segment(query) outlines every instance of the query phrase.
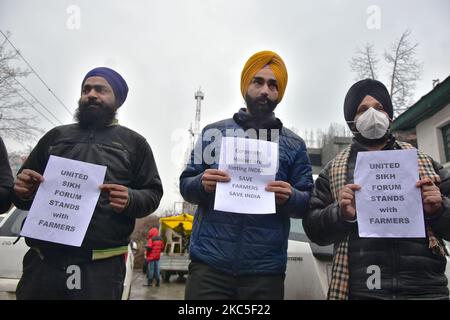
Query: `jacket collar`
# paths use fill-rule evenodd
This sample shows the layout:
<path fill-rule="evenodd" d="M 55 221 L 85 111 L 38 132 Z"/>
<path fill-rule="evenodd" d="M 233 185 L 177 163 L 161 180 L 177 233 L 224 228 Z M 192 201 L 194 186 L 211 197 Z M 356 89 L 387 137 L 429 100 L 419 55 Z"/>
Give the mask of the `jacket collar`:
<path fill-rule="evenodd" d="M 246 130 L 251 128 L 256 130 L 263 129 L 281 129 L 283 125 L 281 121 L 277 118 L 273 112 L 269 117 L 261 120 L 254 117 L 249 113 L 248 113 L 246 108 L 241 108 L 238 112 L 234 114 L 233 118 L 236 123 L 244 129 Z"/>

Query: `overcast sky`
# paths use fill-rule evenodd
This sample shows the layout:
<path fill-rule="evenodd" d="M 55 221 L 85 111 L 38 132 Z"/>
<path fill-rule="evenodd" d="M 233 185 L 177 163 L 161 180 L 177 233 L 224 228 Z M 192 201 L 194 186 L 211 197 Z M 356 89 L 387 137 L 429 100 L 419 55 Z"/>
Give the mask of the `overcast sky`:
<path fill-rule="evenodd" d="M 420 43 L 417 56 L 424 64 L 422 79 L 418 82 L 414 98 L 418 99 L 432 89 L 432 80 L 438 78 L 442 81 L 450 74 L 450 2 L 445 0 L 366 1 L 231 0 L 149 0 L 118 1 L 68 0 L 64 1 L 38 0 L 30 1 L 0 0 L 0 30 L 12 32 L 10 39 L 37 72 L 70 110 L 75 111 L 83 77 L 91 69 L 98 66 L 108 66 L 122 74 L 130 88 L 128 99 L 119 111 L 119 122 L 145 136 L 153 150 L 165 190 L 161 208 L 173 208 L 173 202 L 181 199 L 176 186 L 182 166 L 190 124 L 194 119 L 195 106 L 194 93 L 200 85 L 204 93 L 201 126 L 232 116 L 244 104 L 240 92 L 240 72 L 247 59 L 256 51 L 273 50 L 280 54 L 288 68 L 289 80 L 283 101 L 276 109 L 276 114 L 287 127 L 294 127 L 299 130 L 326 129 L 330 123 L 343 123 L 342 105 L 346 91 L 356 78 L 347 64 L 357 48 L 369 42 L 374 44 L 380 59 L 384 50 L 408 28 L 412 31 L 411 40 Z M 24 82 L 29 90 L 64 123 L 72 123 L 72 118 L 33 74 Z M 24 147 L 6 139 L 7 149 L 12 150 Z M 39 124 L 47 131 L 53 126 L 42 118 Z M 380 80 L 386 82 L 386 77 L 382 70 Z M 186 141 L 179 141 L 183 135 Z"/>

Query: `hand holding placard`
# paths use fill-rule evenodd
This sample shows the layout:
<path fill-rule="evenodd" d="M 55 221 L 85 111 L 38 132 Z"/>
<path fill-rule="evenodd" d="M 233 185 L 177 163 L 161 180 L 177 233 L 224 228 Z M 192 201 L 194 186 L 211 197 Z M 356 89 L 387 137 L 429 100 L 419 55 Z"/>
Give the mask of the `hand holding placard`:
<path fill-rule="evenodd" d="M 346 184 L 339 192 L 339 205 L 341 212 L 342 219 L 348 221 L 353 220 L 356 218 L 355 191 L 360 190 L 360 186 L 356 184 Z"/>
<path fill-rule="evenodd" d="M 215 191 L 216 190 L 217 182 L 229 182 L 230 178 L 228 174 L 224 171 L 215 169 L 206 169 L 202 176 L 202 185 L 204 189 L 207 193 L 211 193 Z"/>
<path fill-rule="evenodd" d="M 19 175 L 18 173 L 14 186 L 14 190 L 18 197 L 22 199 L 30 199 L 34 195 L 40 184 L 44 179 L 42 175 L 35 171 L 28 169 L 24 169 Z"/>
<path fill-rule="evenodd" d="M 276 204 L 281 205 L 285 204 L 289 199 L 292 194 L 292 189 L 291 185 L 287 182 L 283 181 L 272 181 L 267 184 L 267 185 L 265 190 L 269 192 L 274 192 L 275 194 L 275 200 Z"/>
<path fill-rule="evenodd" d="M 427 216 L 433 216 L 442 206 L 442 195 L 440 189 L 434 184 L 432 180 L 428 178 L 420 179 L 416 184 L 416 186 L 421 188 L 422 199 L 423 203 L 424 211 Z"/>
<path fill-rule="evenodd" d="M 114 184 L 103 184 L 99 186 L 100 190 L 109 192 L 109 197 L 110 205 L 113 209 L 115 212 L 119 213 L 123 212 L 126 208 L 128 204 L 129 199 L 128 188 L 122 185 Z"/>

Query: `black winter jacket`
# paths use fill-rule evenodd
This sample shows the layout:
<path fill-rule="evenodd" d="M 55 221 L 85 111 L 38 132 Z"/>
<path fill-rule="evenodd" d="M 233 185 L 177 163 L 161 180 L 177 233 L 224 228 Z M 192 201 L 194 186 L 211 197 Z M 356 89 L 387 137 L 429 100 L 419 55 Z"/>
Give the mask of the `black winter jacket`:
<path fill-rule="evenodd" d="M 109 192 L 102 192 L 99 199 L 82 245 L 84 249 L 99 249 L 110 248 L 127 245 L 135 224 L 135 218 L 144 217 L 156 210 L 163 194 L 162 185 L 151 149 L 144 137 L 125 127 L 118 125 L 112 125 L 102 129 L 92 130 L 83 129 L 77 124 L 71 124 L 57 127 L 48 132 L 38 143 L 20 170 L 30 169 L 42 174 L 46 166 L 50 155 L 106 166 L 107 170 L 104 183 L 119 184 L 128 187 L 130 201 L 127 208 L 121 213 L 116 213 L 109 205 Z M 27 245 L 43 248 L 68 248 L 65 246 L 39 240 L 27 238 Z M 30 209 L 32 201 L 25 201 L 14 196 L 14 204 L 25 211 Z"/>
<path fill-rule="evenodd" d="M 349 243 L 349 269 L 350 273 L 349 286 L 349 299 L 448 299 L 447 279 L 444 273 L 446 265 L 446 258 L 433 254 L 428 247 L 428 240 L 424 238 L 360 238 L 358 234 L 358 224 L 344 221 L 341 218 L 338 203 L 333 201 L 330 189 L 329 172 L 331 165 L 331 161 L 322 171 L 316 181 L 308 212 L 303 222 L 305 232 L 312 241 L 320 245 L 328 245 L 342 240 L 346 235 L 350 234 Z M 443 208 L 436 218 L 430 220 L 426 219 L 426 223 L 430 224 L 435 234 L 440 238 L 450 240 L 450 201 L 448 197 L 450 188 L 450 175 L 440 164 L 433 162 L 434 168 L 441 178 L 440 190 L 444 197 Z M 354 141 L 348 164 L 347 183 L 353 183 L 353 176 L 357 152 L 367 150 Z M 368 289 L 367 280 L 374 272 L 371 266 L 379 266 L 381 273 L 380 289 Z M 393 139 L 385 148 L 387 150 L 398 149 Z"/>
<path fill-rule="evenodd" d="M 0 137 L 0 213 L 4 213 L 11 207 L 12 193 L 12 189 L 14 181 L 8 159 L 7 151 L 2 139 Z"/>

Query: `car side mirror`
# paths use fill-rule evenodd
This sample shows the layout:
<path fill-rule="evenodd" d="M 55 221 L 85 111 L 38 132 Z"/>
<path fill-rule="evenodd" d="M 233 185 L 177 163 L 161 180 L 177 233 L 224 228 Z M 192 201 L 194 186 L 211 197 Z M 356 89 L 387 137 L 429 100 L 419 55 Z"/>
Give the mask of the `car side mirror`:
<path fill-rule="evenodd" d="M 130 245 L 131 243 L 131 248 L 134 252 L 134 254 L 137 250 L 137 243 L 135 241 L 131 241 Z"/>

